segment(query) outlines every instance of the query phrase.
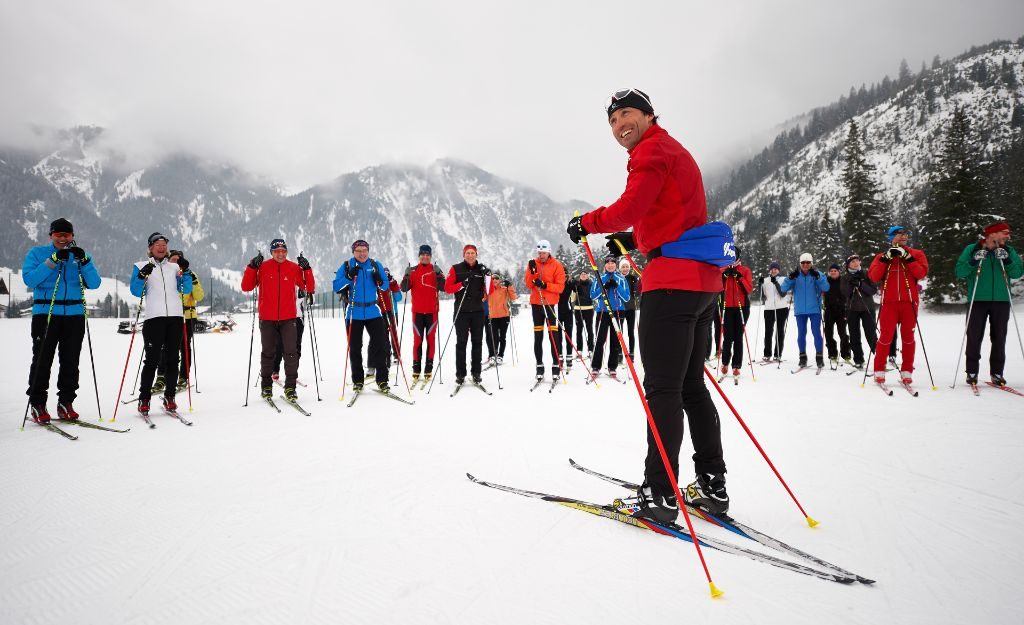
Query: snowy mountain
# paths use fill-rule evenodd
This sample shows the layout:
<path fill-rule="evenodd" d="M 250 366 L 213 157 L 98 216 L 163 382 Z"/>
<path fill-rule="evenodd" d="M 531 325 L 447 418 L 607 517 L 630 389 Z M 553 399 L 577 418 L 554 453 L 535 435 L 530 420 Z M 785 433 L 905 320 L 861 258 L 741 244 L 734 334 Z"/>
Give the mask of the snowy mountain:
<path fill-rule="evenodd" d="M 432 244 L 439 265 L 459 261 L 464 243 L 477 244 L 483 262 L 493 267 L 521 269 L 538 238 L 556 239 L 571 212 L 590 208 L 580 202 L 556 203 L 542 193 L 457 160 L 440 160 L 426 167 L 391 164 L 369 167 L 292 195 L 284 194 L 277 185 L 230 166 L 206 162 L 189 154 L 174 155 L 144 169 L 125 168 L 123 158 L 103 146 L 100 128 L 81 127 L 52 134 L 52 148 L 42 153 L 0 148 L 0 213 L 10 226 L 0 236 L 0 265 L 19 266 L 28 248 L 45 241 L 49 221 L 63 215 L 75 222 L 81 244 L 95 254 L 105 274 L 127 267 L 146 253 L 145 238 L 156 230 L 168 235 L 174 248 L 181 246 L 199 269 L 239 269 L 260 249 L 266 254 L 271 238 L 286 237 L 293 257 L 304 251 L 322 280 L 328 278 L 349 254 L 351 242 L 360 237 L 371 242 L 371 254 L 400 272 L 407 262 L 414 261 L 419 244 Z"/>
<path fill-rule="evenodd" d="M 857 114 L 846 116 L 826 132 L 818 133 L 813 124 L 823 116 L 810 117 L 802 130 L 805 135 L 814 131 L 816 136 L 743 192 L 729 189 L 735 197 L 718 210 L 718 217 L 734 226 L 740 239 L 751 243 L 761 229 L 766 230 L 776 255 L 785 256 L 799 247 L 809 221 L 828 209 L 833 219 L 840 217 L 845 193 L 841 179 L 844 162 L 843 151 L 851 118 L 860 126 L 868 162 L 875 166 L 884 204 L 889 208 L 891 220 L 913 227 L 926 201 L 930 173 L 955 108 L 962 108 L 970 121 L 972 133 L 986 154 L 998 152 L 1009 144 L 1024 96 L 1024 40 L 990 45 L 944 63 L 937 63 L 915 75 L 901 76 L 905 88 L 892 90 L 888 76 L 877 88 L 895 94 Z M 855 98 L 867 99 L 864 87 L 831 107 L 849 110 Z M 800 143 L 798 130 L 796 139 L 781 135 L 776 143 Z M 755 169 L 758 161 L 752 160 L 746 168 Z"/>

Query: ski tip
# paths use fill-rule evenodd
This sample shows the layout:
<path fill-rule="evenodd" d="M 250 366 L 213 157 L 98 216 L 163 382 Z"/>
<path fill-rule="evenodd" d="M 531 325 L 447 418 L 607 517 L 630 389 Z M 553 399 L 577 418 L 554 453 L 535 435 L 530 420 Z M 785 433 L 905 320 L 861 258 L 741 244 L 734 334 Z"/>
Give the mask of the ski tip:
<path fill-rule="evenodd" d="M 806 520 L 810 528 L 814 528 L 818 526 L 819 522 L 807 515 Z"/>
<path fill-rule="evenodd" d="M 466 475 L 468 479 L 475 482 L 478 481 L 476 477 L 471 474 L 467 472 Z"/>
<path fill-rule="evenodd" d="M 710 591 L 712 599 L 721 597 L 725 593 L 717 587 L 713 582 L 709 582 Z"/>

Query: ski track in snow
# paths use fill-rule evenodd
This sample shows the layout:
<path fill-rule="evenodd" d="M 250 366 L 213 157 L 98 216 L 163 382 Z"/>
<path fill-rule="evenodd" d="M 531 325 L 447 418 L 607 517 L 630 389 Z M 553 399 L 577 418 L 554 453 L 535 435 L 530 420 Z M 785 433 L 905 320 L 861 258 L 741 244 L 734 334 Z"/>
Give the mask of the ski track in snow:
<path fill-rule="evenodd" d="M 937 391 L 931 390 L 921 348 L 916 374 L 919 399 L 899 389 L 890 398 L 840 371 L 800 377 L 767 366 L 722 386 L 819 527 L 811 531 L 724 404 L 719 400 L 734 516 L 767 534 L 879 581 L 874 587 L 830 584 L 728 554 L 703 552 L 723 598 L 712 602 L 692 545 L 548 503 L 481 488 L 465 479 L 466 470 L 485 480 L 603 503 L 629 493 L 570 468 L 567 458 L 606 473 L 640 482 L 646 423 L 632 384 L 587 386 L 579 363 L 553 393 L 528 393 L 533 374 L 532 328 L 526 314 L 513 319 L 519 363 L 513 367 L 510 343 L 499 389 L 494 369 L 483 374 L 493 398 L 470 388 L 449 399 L 454 379 L 454 339 L 431 395 L 416 390 L 411 408 L 368 392 L 350 409 L 339 401 L 345 341 L 340 318 L 315 320 L 325 372 L 317 402 L 308 342 L 303 349 L 300 401 L 314 416 L 271 411 L 250 388 L 249 407 L 243 408 L 250 324 L 241 316 L 235 334 L 196 337 L 200 393 L 177 395 L 182 414 L 196 423 L 191 429 L 154 409 L 155 430 L 147 429 L 132 405 L 120 406 L 115 425 L 133 430 L 119 435 L 66 425 L 80 440 L 68 441 L 31 424 L 19 432 L 30 351 L 28 319 L 0 321 L 0 338 L 7 346 L 0 406 L 9 424 L 0 433 L 0 623 L 151 624 L 190 623 L 538 623 L 607 622 L 624 614 L 646 620 L 707 618 L 723 623 L 1018 623 L 1013 599 L 1024 548 L 1016 536 L 1024 519 L 1024 399 L 986 387 L 975 398 L 962 383 L 949 389 L 964 322 L 961 316 L 927 315 L 922 318 Z M 93 319 L 92 329 L 103 414 L 109 423 L 130 337 L 114 333 L 115 320 Z M 76 409 L 94 422 L 96 406 L 86 350 Z M 1011 383 L 1024 388 L 1024 365 L 1011 327 L 1006 372 Z M 760 546 L 694 519 L 698 532 L 770 554 Z M 691 481 L 689 440 L 683 442 L 681 482 Z M 124 388 L 130 392 L 139 351 L 137 340 Z M 438 351 L 450 326 L 451 305 L 445 305 Z M 981 372 L 987 374 L 987 342 Z"/>

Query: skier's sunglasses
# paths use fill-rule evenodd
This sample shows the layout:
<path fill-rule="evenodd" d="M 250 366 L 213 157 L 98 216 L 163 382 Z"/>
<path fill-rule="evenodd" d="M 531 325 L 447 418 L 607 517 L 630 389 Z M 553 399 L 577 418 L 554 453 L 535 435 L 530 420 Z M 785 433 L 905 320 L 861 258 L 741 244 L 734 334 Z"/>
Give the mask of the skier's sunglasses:
<path fill-rule="evenodd" d="M 604 108 L 606 111 L 616 102 L 628 96 L 630 93 L 634 93 L 641 98 L 653 109 L 653 106 L 648 97 L 646 96 L 639 90 L 634 88 L 628 88 L 624 89 L 620 89 L 614 92 L 608 99 L 605 104 Z"/>
<path fill-rule="evenodd" d="M 806 264 L 807 265 L 811 265 L 812 263 L 812 261 L 801 261 L 800 264 L 802 265 Z"/>

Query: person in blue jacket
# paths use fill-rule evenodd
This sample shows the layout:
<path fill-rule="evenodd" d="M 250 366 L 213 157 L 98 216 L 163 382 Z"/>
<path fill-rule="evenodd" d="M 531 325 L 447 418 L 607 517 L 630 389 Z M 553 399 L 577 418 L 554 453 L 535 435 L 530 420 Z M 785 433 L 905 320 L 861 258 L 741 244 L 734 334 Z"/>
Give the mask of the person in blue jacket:
<path fill-rule="evenodd" d="M 380 392 L 390 392 L 388 381 L 389 368 L 387 364 L 388 354 L 387 330 L 378 298 L 379 291 L 386 293 L 389 287 L 384 266 L 379 261 L 369 258 L 369 243 L 360 239 L 352 244 L 353 257 L 343 263 L 337 271 L 333 283 L 334 292 L 347 294 L 348 306 L 345 317 L 347 330 L 350 334 L 349 355 L 351 361 L 353 388 L 356 392 L 362 390 L 365 375 L 362 358 L 363 329 L 369 333 L 368 366 L 375 369 L 375 378 Z"/>
<path fill-rule="evenodd" d="M 824 367 L 824 359 L 821 328 L 822 293 L 829 291 L 828 279 L 813 267 L 813 258 L 811 254 L 805 253 L 800 256 L 800 265 L 783 282 L 780 288 L 781 293 L 793 292 L 793 304 L 798 335 L 797 341 L 800 352 L 799 367 L 807 367 L 806 340 L 807 324 L 810 323 L 816 352 L 816 366 L 820 369 Z"/>
<path fill-rule="evenodd" d="M 71 403 L 76 399 L 79 383 L 79 362 L 82 344 L 85 334 L 85 289 L 95 289 L 100 286 L 101 278 L 90 256 L 74 242 L 73 225 L 64 217 L 51 222 L 49 233 L 51 243 L 30 249 L 23 264 L 22 277 L 27 287 L 33 290 L 33 299 L 31 331 L 33 355 L 30 367 L 28 394 L 33 420 L 41 424 L 49 423 L 51 418 L 46 406 L 52 365 L 55 353 L 59 359 L 57 415 L 60 420 L 75 420 L 79 416 Z"/>
<path fill-rule="evenodd" d="M 630 286 L 625 276 L 617 270 L 617 258 L 611 255 L 605 258 L 604 270 L 591 284 L 590 295 L 594 303 L 597 319 L 597 336 L 591 364 L 592 374 L 595 378 L 599 375 L 602 364 L 605 339 L 609 339 L 608 376 L 614 378 L 618 377 L 616 371 L 621 354 L 621 348 L 616 336 L 609 337 L 612 325 L 610 315 L 614 314 L 621 324 L 623 312 L 631 296 Z M 608 304 L 612 307 L 610 313 L 602 291 L 607 295 Z"/>

